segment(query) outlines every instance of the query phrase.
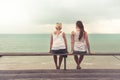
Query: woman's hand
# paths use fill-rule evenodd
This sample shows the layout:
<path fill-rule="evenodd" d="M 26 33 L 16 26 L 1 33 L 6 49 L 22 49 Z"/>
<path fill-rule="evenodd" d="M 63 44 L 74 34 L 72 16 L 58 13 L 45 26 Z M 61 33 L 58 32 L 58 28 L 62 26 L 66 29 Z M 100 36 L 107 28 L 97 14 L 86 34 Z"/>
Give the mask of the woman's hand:
<path fill-rule="evenodd" d="M 48 52 L 51 53 L 51 50 Z"/>
<path fill-rule="evenodd" d="M 88 51 L 88 54 L 91 54 L 91 51 Z"/>
<path fill-rule="evenodd" d="M 73 54 L 73 51 L 71 51 L 70 54 Z"/>
<path fill-rule="evenodd" d="M 95 52 L 91 52 L 90 54 L 97 54 Z"/>

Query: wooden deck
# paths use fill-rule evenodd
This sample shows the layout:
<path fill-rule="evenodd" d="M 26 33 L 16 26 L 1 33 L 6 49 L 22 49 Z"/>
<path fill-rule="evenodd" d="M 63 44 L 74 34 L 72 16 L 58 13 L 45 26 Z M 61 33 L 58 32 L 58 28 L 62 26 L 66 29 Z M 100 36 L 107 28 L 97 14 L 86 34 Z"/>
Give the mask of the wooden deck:
<path fill-rule="evenodd" d="M 75 70 L 76 69 L 72 70 L 67 69 L 66 71 L 66 58 L 64 58 L 64 70 L 0 70 L 0 80 L 120 80 L 120 69 L 89 69 Z M 44 53 L 26 53 L 20 52 L 22 53 L 0 53 L 0 56 L 52 56 L 56 54 Z M 86 56 L 120 56 L 120 53 L 97 53 L 95 54 L 83 54 Z M 66 54 L 69 55 L 74 55 L 72 54 Z"/>
<path fill-rule="evenodd" d="M 81 70 L 0 70 L 0 80 L 120 80 L 120 69 L 83 69 Z"/>

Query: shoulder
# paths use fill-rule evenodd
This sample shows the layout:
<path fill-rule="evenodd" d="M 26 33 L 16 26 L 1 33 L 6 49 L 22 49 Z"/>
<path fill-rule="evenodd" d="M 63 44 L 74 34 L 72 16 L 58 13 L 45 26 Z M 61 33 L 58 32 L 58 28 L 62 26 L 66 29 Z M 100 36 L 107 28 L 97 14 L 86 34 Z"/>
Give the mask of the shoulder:
<path fill-rule="evenodd" d="M 50 35 L 52 36 L 56 34 L 55 30 L 54 32 L 51 32 Z"/>
<path fill-rule="evenodd" d="M 51 39 L 53 37 L 53 33 L 51 33 L 50 35 Z"/>
<path fill-rule="evenodd" d="M 66 35 L 65 32 L 62 32 L 62 35 L 65 36 Z"/>
<path fill-rule="evenodd" d="M 56 31 L 55 31 L 51 33 L 52 36 L 56 34 Z"/>
<path fill-rule="evenodd" d="M 85 31 L 85 33 L 84 31 L 85 35 L 89 34 Z"/>
<path fill-rule="evenodd" d="M 88 37 L 88 33 L 85 31 L 84 33 L 85 37 Z"/>
<path fill-rule="evenodd" d="M 54 31 L 53 34 L 56 34 L 56 31 Z"/>
<path fill-rule="evenodd" d="M 74 35 L 75 33 L 75 31 L 73 31 L 72 30 L 71 35 Z"/>

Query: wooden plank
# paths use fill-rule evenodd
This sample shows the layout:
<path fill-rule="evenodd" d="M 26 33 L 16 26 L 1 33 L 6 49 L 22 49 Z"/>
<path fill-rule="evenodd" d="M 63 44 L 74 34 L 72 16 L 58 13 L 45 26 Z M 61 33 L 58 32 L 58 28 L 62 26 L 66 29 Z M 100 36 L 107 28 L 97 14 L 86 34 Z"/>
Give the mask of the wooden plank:
<path fill-rule="evenodd" d="M 120 78 L 120 74 L 118 73 L 106 73 L 108 74 L 104 73 L 88 73 L 90 74 L 86 73 L 80 73 L 82 74 L 78 73 L 74 74 L 76 73 L 29 73 L 31 74 L 28 73 L 26 74 L 5 74 L 7 75 L 0 74 L 0 78 L 89 78 L 87 77 L 92 78 Z"/>
<path fill-rule="evenodd" d="M 118 80 L 120 79 L 117 79 L 115 78 L 116 79 L 104 78 L 99 79 L 95 78 L 90 78 L 92 79 L 86 78 L 56 78 L 52 79 L 48 78 L 28 78 L 24 79 L 14 79 L 14 80 Z M 13 80 L 12 78 L 8 80 Z"/>
<path fill-rule="evenodd" d="M 102 78 L 100 79 L 94 78 L 88 79 L 90 78 L 66 78 L 68 79 L 64 78 L 57 78 L 53 79 L 47 78 L 43 79 L 45 78 L 28 78 L 26 79 L 14 79 L 15 80 L 120 80 L 120 79 L 114 78 L 113 79 L 107 78 Z M 13 79 L 9 79 L 9 80 L 13 80 Z"/>
<path fill-rule="evenodd" d="M 53 79 L 47 78 L 28 78 L 24 79 L 13 79 L 16 80 L 99 80 L 97 79 L 91 78 L 93 79 L 85 78 L 87 79 L 83 78 L 53 78 L 55 79 L 51 78 Z M 103 79 L 106 80 L 111 80 L 109 79 Z M 12 80 L 11 78 L 10 80 Z M 101 80 L 102 80 L 102 79 L 101 78 Z M 112 78 L 112 80 L 113 80 L 113 79 Z M 115 80 L 116 80 L 116 79 L 115 78 Z M 118 78 L 118 80 L 119 80 L 119 79 Z"/>
<path fill-rule="evenodd" d="M 4 52 L 4 53 L 0 52 L 0 56 L 52 56 L 57 54 L 48 53 L 48 52 L 7 52 L 6 53 Z M 91 53 L 91 54 L 81 54 L 81 55 L 87 55 L 87 56 L 120 56 L 120 52 L 119 53 L 113 53 L 113 52 L 112 53 L 109 52 L 109 53 L 102 53 L 103 52 Z M 67 55 L 74 55 L 74 54 L 68 53 Z M 59 54 L 59 55 L 66 55 L 66 54 Z M 76 54 L 75 54 L 76 55 Z M 78 55 L 79 55 L 79 54 Z"/>
<path fill-rule="evenodd" d="M 65 70 L 67 71 L 61 70 L 0 70 L 0 80 L 9 80 L 7 79 L 12 80 L 119 80 L 120 78 L 120 69 L 85 69 L 81 70 Z M 5 75 L 4 73 L 5 71 Z M 11 75 L 10 73 L 11 71 Z"/>
<path fill-rule="evenodd" d="M 95 79 L 99 78 L 97 79 L 104 78 L 115 78 L 119 79 L 120 77 L 120 73 L 26 73 L 28 74 L 24 73 L 26 74 L 9 74 L 3 75 L 5 74 L 0 74 L 0 78 L 5 79 L 19 79 L 24 78 L 22 79 L 27 78 L 48 78 L 52 79 L 57 78 L 91 78 L 89 79 L 93 78 L 97 78 Z"/>
<path fill-rule="evenodd" d="M 62 70 L 58 70 L 52 69 L 54 70 L 48 69 L 41 69 L 43 70 L 38 69 L 35 69 L 31 70 L 0 70 L 0 74 L 18 74 L 31 73 L 120 73 L 120 69 L 84 69 L 78 70 L 72 69 Z"/>

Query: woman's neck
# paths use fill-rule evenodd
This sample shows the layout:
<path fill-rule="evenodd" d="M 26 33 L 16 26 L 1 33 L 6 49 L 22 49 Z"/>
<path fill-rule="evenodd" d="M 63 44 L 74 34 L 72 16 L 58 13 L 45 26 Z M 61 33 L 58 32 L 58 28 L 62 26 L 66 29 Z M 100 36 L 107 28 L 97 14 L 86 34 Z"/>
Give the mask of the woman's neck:
<path fill-rule="evenodd" d="M 60 30 L 56 30 L 55 33 L 56 35 L 57 33 L 57 35 L 61 33 L 61 31 Z"/>
<path fill-rule="evenodd" d="M 76 29 L 77 32 L 80 32 L 80 29 Z"/>
<path fill-rule="evenodd" d="M 58 33 L 62 31 L 58 30 L 56 30 L 57 33 L 58 31 Z"/>

